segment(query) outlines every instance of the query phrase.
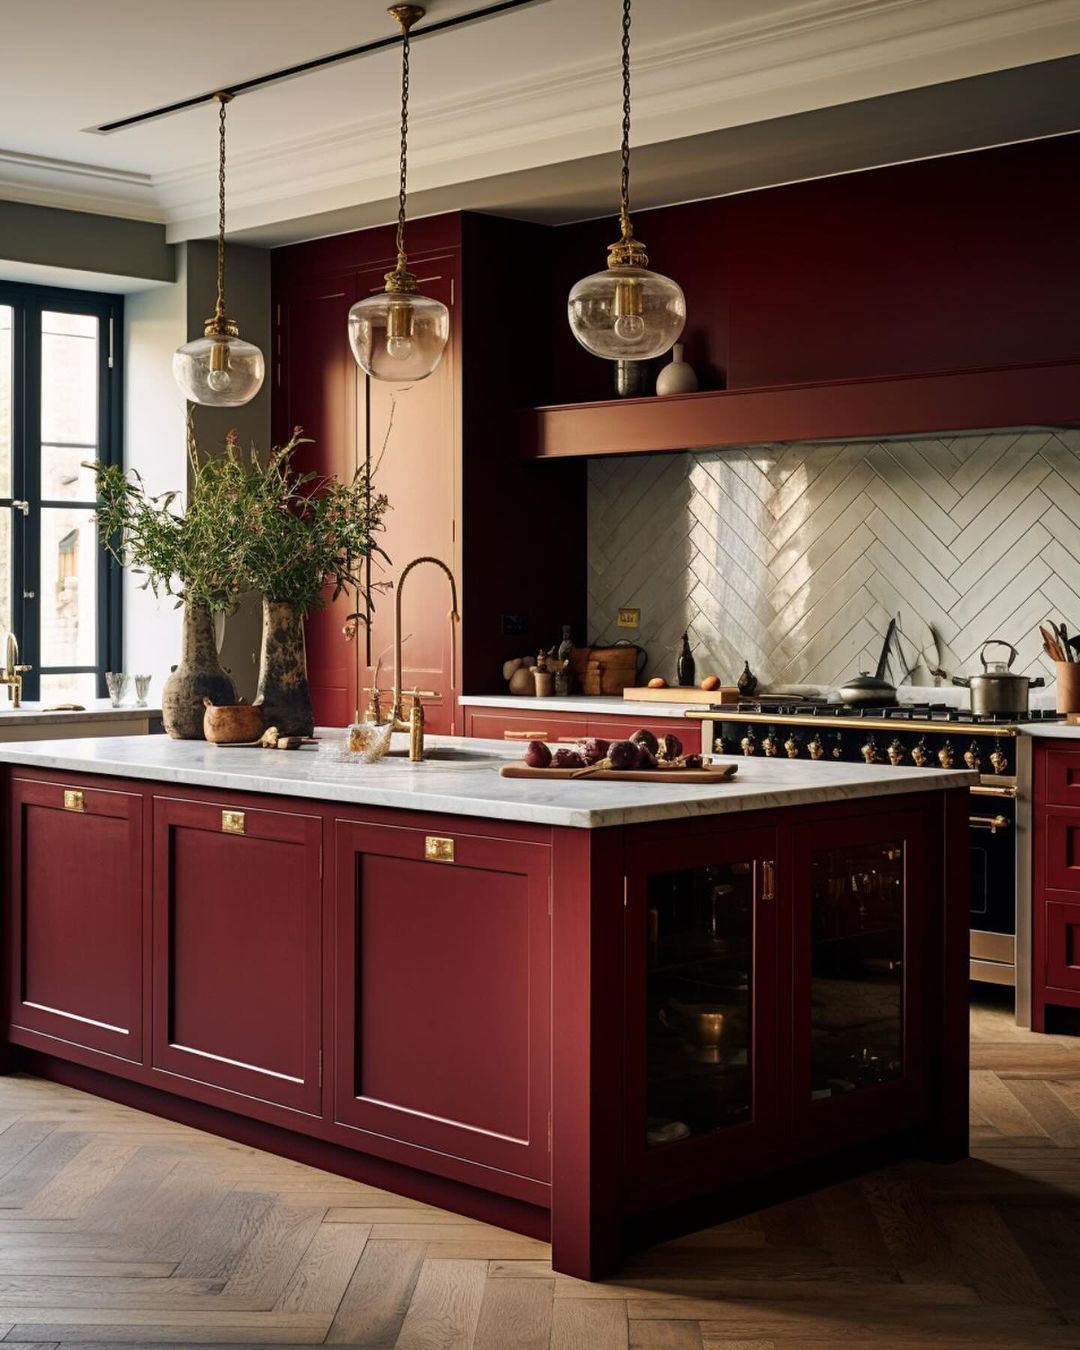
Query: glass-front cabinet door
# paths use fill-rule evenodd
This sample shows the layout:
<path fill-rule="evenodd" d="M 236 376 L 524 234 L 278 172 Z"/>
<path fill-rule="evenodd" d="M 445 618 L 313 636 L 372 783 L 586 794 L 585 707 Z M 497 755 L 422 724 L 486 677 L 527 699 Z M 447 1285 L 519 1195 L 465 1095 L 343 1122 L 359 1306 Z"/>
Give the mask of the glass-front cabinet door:
<path fill-rule="evenodd" d="M 626 1149 L 631 1175 L 666 1179 L 683 1172 L 722 1174 L 732 1163 L 770 1140 L 775 1120 L 777 914 L 776 909 L 776 835 L 770 829 L 682 841 L 675 856 L 639 845 L 630 851 L 627 864 L 627 1082 Z"/>
<path fill-rule="evenodd" d="M 838 821 L 796 830 L 792 865 L 795 969 L 792 1036 L 794 1119 L 804 1121 L 804 1140 L 812 1149 L 819 1131 L 835 1142 L 835 1132 L 847 1118 L 853 1127 L 864 1127 L 871 1115 L 893 1118 L 899 1129 L 922 1091 L 922 1019 L 919 1000 L 921 935 L 916 929 L 923 906 L 924 867 L 923 816 L 902 812 Z"/>

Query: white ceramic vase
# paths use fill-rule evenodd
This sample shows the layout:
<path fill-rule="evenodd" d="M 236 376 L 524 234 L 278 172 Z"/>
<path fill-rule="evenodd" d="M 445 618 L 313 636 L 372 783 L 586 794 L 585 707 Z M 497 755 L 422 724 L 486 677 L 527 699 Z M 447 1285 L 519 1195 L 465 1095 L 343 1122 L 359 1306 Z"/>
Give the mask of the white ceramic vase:
<path fill-rule="evenodd" d="M 683 343 L 675 343 L 672 350 L 672 361 L 661 369 L 657 375 L 656 388 L 657 395 L 661 396 L 693 392 L 698 389 L 698 381 L 695 371 L 683 358 L 684 348 Z"/>

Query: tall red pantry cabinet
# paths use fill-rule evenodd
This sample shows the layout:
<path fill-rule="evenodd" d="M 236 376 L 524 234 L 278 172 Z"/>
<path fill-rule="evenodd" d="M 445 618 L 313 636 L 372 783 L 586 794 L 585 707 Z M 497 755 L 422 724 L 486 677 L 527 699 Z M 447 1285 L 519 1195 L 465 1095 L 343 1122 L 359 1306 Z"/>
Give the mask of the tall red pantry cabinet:
<path fill-rule="evenodd" d="M 272 370 L 273 439 L 279 444 L 299 425 L 311 439 L 296 459 L 305 468 L 350 478 L 359 465 L 369 467 L 374 487 L 391 499 L 382 544 L 390 560 L 371 560 L 360 608 L 367 616 L 352 644 L 342 635 L 354 598 L 345 596 L 310 616 L 307 627 L 309 673 L 317 723 L 342 726 L 363 709 L 378 670 L 378 686 L 389 689 L 392 676 L 393 593 L 388 585 L 415 556 L 434 555 L 449 563 L 459 583 L 462 615 L 455 670 L 452 666 L 447 579 L 435 568 L 420 568 L 410 577 L 403 607 L 403 682 L 439 695 L 427 708 L 429 730 L 463 733 L 456 694 L 499 689 L 502 661 L 556 642 L 563 622 L 584 633 L 584 464 L 536 464 L 519 457 L 514 430 L 517 411 L 542 401 L 547 389 L 547 327 L 526 322 L 529 297 L 546 296 L 548 232 L 521 223 L 463 213 L 416 221 L 409 228 L 410 260 L 422 291 L 449 305 L 452 332 L 443 361 L 429 379 L 407 386 L 369 380 L 354 362 L 347 340 L 347 314 L 353 302 L 379 289 L 394 260 L 394 230 L 382 227 L 285 247 L 274 252 L 272 275 L 275 340 Z M 514 304 L 515 282 L 526 263 L 527 287 Z"/>

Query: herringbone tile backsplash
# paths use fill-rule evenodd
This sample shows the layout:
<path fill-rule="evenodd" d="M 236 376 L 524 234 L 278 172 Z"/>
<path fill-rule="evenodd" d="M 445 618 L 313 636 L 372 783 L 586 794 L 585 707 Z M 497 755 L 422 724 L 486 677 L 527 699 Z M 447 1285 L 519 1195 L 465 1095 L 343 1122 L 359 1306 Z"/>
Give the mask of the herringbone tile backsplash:
<path fill-rule="evenodd" d="M 905 441 L 808 443 L 594 460 L 590 465 L 588 517 L 590 640 L 604 643 L 632 635 L 614 626 L 619 605 L 642 609 L 639 641 L 649 652 L 648 673 L 672 677 L 681 632 L 689 627 L 699 673 L 733 679 L 746 658 L 764 685 L 835 684 L 876 664 L 889 616 L 900 615 L 901 656 L 890 665 L 893 682 L 933 685 L 933 670 L 970 674 L 985 639 L 1003 637 L 1020 649 L 1014 669 L 1053 678 L 1054 666 L 1043 654 L 1037 625 L 1050 615 L 1080 628 L 1080 431 L 1038 429 Z"/>

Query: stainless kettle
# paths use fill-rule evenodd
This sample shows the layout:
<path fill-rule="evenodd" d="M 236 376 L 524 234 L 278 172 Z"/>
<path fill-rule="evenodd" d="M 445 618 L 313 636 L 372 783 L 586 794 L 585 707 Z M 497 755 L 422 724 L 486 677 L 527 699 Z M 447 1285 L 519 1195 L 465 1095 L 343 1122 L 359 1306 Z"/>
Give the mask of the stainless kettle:
<path fill-rule="evenodd" d="M 1043 676 L 1032 679 L 1024 675 L 1011 673 L 1011 667 L 1017 656 L 1017 648 L 1002 639 L 991 639 L 984 643 L 980 652 L 983 672 L 970 677 L 954 675 L 952 684 L 969 688 L 971 692 L 971 710 L 975 715 L 994 714 L 1022 714 L 1028 711 L 1030 688 L 1044 686 Z M 1008 661 L 987 662 L 985 650 L 994 645 L 1006 647 L 1009 652 Z"/>

